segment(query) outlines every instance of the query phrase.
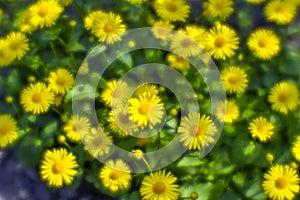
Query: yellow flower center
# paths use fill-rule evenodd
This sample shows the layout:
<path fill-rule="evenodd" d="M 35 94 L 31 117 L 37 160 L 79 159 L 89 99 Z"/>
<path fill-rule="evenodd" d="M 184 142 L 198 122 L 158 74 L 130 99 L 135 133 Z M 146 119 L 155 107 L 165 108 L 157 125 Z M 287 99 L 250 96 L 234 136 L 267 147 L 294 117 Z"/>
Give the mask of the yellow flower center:
<path fill-rule="evenodd" d="M 220 36 L 216 38 L 214 44 L 217 48 L 221 48 L 225 46 L 227 42 L 227 41 L 224 37 Z"/>
<path fill-rule="evenodd" d="M 7 126 L 6 125 L 2 125 L 1 127 L 0 125 L 0 135 L 4 136 L 5 135 L 7 134 L 9 130 Z"/>
<path fill-rule="evenodd" d="M 259 126 L 258 125 L 257 130 L 260 134 L 264 134 L 268 131 L 267 130 L 265 126 Z"/>
<path fill-rule="evenodd" d="M 191 40 L 187 38 L 185 39 L 183 39 L 180 43 L 182 47 L 187 48 L 191 46 L 192 44 L 192 40 Z"/>
<path fill-rule="evenodd" d="M 112 92 L 112 97 L 117 98 L 121 96 L 121 91 L 119 89 L 115 88 Z"/>
<path fill-rule="evenodd" d="M 260 39 L 258 44 L 259 46 L 259 47 L 263 48 L 267 47 L 269 43 L 267 38 L 262 38 L 264 39 Z"/>
<path fill-rule="evenodd" d="M 48 14 L 49 10 L 46 6 L 42 7 L 41 7 L 38 13 L 41 17 L 44 17 Z"/>
<path fill-rule="evenodd" d="M 115 170 L 111 170 L 113 171 L 111 172 L 109 177 L 111 178 L 109 179 L 116 180 L 120 177 L 120 172 Z"/>
<path fill-rule="evenodd" d="M 64 170 L 64 166 L 62 162 L 56 162 L 52 167 L 52 169 L 53 173 L 58 174 L 62 173 Z"/>
<path fill-rule="evenodd" d="M 42 99 L 42 95 L 39 93 L 37 93 L 32 96 L 32 101 L 35 103 L 41 103 Z"/>
<path fill-rule="evenodd" d="M 275 10 L 275 12 L 280 13 L 278 14 L 283 14 L 285 11 L 284 7 L 282 6 L 278 6 Z"/>
<path fill-rule="evenodd" d="M 147 115 L 149 113 L 151 106 L 150 105 L 145 103 L 145 104 L 140 105 L 140 108 L 139 106 L 138 110 L 141 115 Z"/>
<path fill-rule="evenodd" d="M 98 147 L 102 145 L 103 143 L 102 139 L 99 135 L 98 137 L 94 138 L 93 142 L 94 146 Z"/>
<path fill-rule="evenodd" d="M 279 178 L 275 181 L 275 187 L 279 189 L 283 189 L 286 188 L 286 187 L 288 184 L 287 180 L 283 177 Z"/>
<path fill-rule="evenodd" d="M 236 75 L 232 75 L 228 78 L 228 82 L 233 85 L 237 83 L 238 81 L 238 77 Z"/>
<path fill-rule="evenodd" d="M 10 49 L 12 50 L 16 50 L 15 51 L 19 49 L 20 47 L 20 43 L 18 42 L 12 42 L 10 45 Z"/>
<path fill-rule="evenodd" d="M 113 24 L 112 23 L 109 23 L 105 24 L 105 25 L 103 29 L 104 29 L 104 32 L 109 33 L 113 32 L 115 28 Z"/>
<path fill-rule="evenodd" d="M 178 8 L 176 4 L 171 2 L 172 3 L 169 3 L 166 7 L 166 9 L 170 12 L 175 12 L 179 9 Z"/>
<path fill-rule="evenodd" d="M 130 122 L 129 118 L 127 114 L 119 113 L 118 118 L 121 123 L 126 124 L 130 123 Z"/>
<path fill-rule="evenodd" d="M 285 102 L 288 100 L 288 95 L 285 93 L 281 93 L 280 95 L 279 93 L 278 99 L 279 101 L 284 103 Z"/>
<path fill-rule="evenodd" d="M 80 132 L 82 128 L 82 125 L 77 122 L 78 123 L 74 123 L 73 127 L 72 127 L 74 132 Z"/>
<path fill-rule="evenodd" d="M 160 181 L 158 182 L 157 182 L 153 185 L 153 189 L 154 193 L 159 194 L 160 194 L 166 191 L 167 187 L 166 187 L 165 183 L 164 183 Z"/>
<path fill-rule="evenodd" d="M 222 2 L 218 2 L 220 3 L 217 3 L 214 5 L 215 9 L 219 11 L 223 11 L 225 7 L 223 3 Z"/>
<path fill-rule="evenodd" d="M 197 137 L 203 135 L 204 133 L 203 129 L 198 125 L 199 126 L 196 125 L 194 126 L 192 126 L 189 131 L 190 135 L 190 136 L 195 137 Z"/>
<path fill-rule="evenodd" d="M 61 86 L 65 84 L 66 81 L 64 77 L 60 76 L 58 76 L 56 80 L 56 84 Z"/>

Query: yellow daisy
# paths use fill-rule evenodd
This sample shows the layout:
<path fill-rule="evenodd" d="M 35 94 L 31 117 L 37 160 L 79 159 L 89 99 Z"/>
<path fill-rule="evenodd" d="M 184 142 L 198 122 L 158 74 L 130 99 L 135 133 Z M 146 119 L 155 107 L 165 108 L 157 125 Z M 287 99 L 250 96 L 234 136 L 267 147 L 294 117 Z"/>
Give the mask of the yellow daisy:
<path fill-rule="evenodd" d="M 97 25 L 99 20 L 103 18 L 103 17 L 107 15 L 107 13 L 105 13 L 99 10 L 100 11 L 94 11 L 90 13 L 86 18 L 85 16 L 84 22 L 84 26 L 87 30 L 91 30 L 92 33 L 95 33 L 96 32 L 98 27 L 95 25 Z"/>
<path fill-rule="evenodd" d="M 190 68 L 190 66 L 189 62 L 180 56 L 179 56 L 176 54 L 168 54 L 167 56 L 167 60 L 170 65 L 170 66 L 174 68 L 182 71 L 186 70 Z"/>
<path fill-rule="evenodd" d="M 121 160 L 115 160 L 117 161 L 110 160 L 105 163 L 105 164 L 100 170 L 98 176 L 102 183 L 105 188 L 112 192 L 119 192 L 128 189 L 132 180 L 131 171 L 129 167 L 126 163 Z"/>
<path fill-rule="evenodd" d="M 7 49 L 7 45 L 8 45 L 6 40 L 0 39 L 0 67 L 5 67 L 9 65 L 14 59 L 14 57 L 10 56 L 6 53 Z"/>
<path fill-rule="evenodd" d="M 207 1 L 203 2 L 203 15 L 207 17 L 214 18 L 219 18 L 224 20 L 228 18 L 233 12 L 234 10 L 233 5 L 234 7 L 234 3 L 233 0 L 205 0 Z"/>
<path fill-rule="evenodd" d="M 200 48 L 203 47 L 204 49 L 205 42 L 206 36 L 207 38 L 207 33 L 205 28 L 199 27 L 192 25 L 193 26 L 188 26 L 183 30 L 179 30 L 179 33 L 175 34 L 174 35 L 171 39 L 171 44 L 170 48 L 171 48 L 173 53 L 178 54 L 181 56 L 187 57 L 190 56 L 194 56 L 200 54 L 202 49 Z"/>
<path fill-rule="evenodd" d="M 245 90 L 247 86 L 248 82 L 247 75 L 243 69 L 239 67 L 233 66 L 226 68 L 221 72 L 221 79 L 222 79 L 224 84 L 225 90 L 231 93 L 243 93 Z"/>
<path fill-rule="evenodd" d="M 174 25 L 172 25 L 169 21 L 161 20 L 160 21 L 154 22 L 153 25 L 154 29 L 151 30 L 155 38 L 161 39 L 164 40 L 169 39 L 169 38 L 171 35 L 171 31 L 174 27 Z"/>
<path fill-rule="evenodd" d="M 129 112 L 131 120 L 140 126 L 147 126 L 148 124 L 153 125 L 155 125 L 161 122 L 164 114 L 163 109 L 163 104 L 161 103 L 161 99 L 157 96 L 146 92 L 140 95 L 136 98 L 131 98 L 129 101 Z"/>
<path fill-rule="evenodd" d="M 39 114 L 47 112 L 51 104 L 53 103 L 54 99 L 54 95 L 47 86 L 43 83 L 37 82 L 39 83 L 33 83 L 29 85 L 29 86 L 22 90 L 21 94 L 21 98 L 20 102 L 26 112 L 31 112 L 34 114 Z"/>
<path fill-rule="evenodd" d="M 126 31 L 126 27 L 123 23 L 122 25 L 123 22 L 120 16 L 110 12 L 110 13 L 103 15 L 100 19 L 96 21 L 95 28 L 95 33 L 94 33 L 98 38 L 100 43 L 101 42 L 105 42 L 108 44 L 112 44 L 116 42 L 117 41 L 121 41 L 121 35 Z"/>
<path fill-rule="evenodd" d="M 70 118 L 64 126 L 63 129 L 66 134 L 66 137 L 72 142 L 77 143 L 79 142 L 81 138 L 85 138 L 89 133 L 90 129 L 90 123 L 88 118 L 83 116 L 74 115 L 71 119 Z"/>
<path fill-rule="evenodd" d="M 203 115 L 201 117 L 199 113 L 189 113 L 189 115 L 184 117 L 183 118 L 178 129 L 178 133 L 180 134 L 180 139 L 183 143 L 184 146 L 188 146 L 189 149 L 195 150 L 195 149 L 199 150 L 203 147 L 208 146 L 215 141 L 214 136 L 217 130 L 215 126 L 209 116 Z"/>
<path fill-rule="evenodd" d="M 31 13 L 29 9 L 27 9 L 23 12 L 22 12 L 20 16 L 19 15 L 17 22 L 18 20 L 19 29 L 21 32 L 26 33 L 32 33 L 36 28 L 32 22 L 32 17 Z"/>
<path fill-rule="evenodd" d="M 154 4 L 154 8 L 157 13 L 163 20 L 170 21 L 185 21 L 188 16 L 190 11 L 190 7 L 185 0 L 179 0 L 175 1 L 171 0 L 155 0 Z"/>
<path fill-rule="evenodd" d="M 290 167 L 287 165 L 274 165 L 276 166 L 272 166 L 264 176 L 265 180 L 264 180 L 262 185 L 265 193 L 272 199 L 279 200 L 294 199 L 294 197 L 298 194 L 300 189 L 299 186 L 299 179 L 298 172 L 294 169 Z"/>
<path fill-rule="evenodd" d="M 279 52 L 281 48 L 281 43 L 279 38 L 276 33 L 272 30 L 267 28 L 260 28 L 255 30 L 255 31 L 251 33 L 248 39 L 247 44 L 250 50 L 251 50 L 255 57 L 256 57 L 263 60 L 268 60 L 277 55 Z"/>
<path fill-rule="evenodd" d="M 180 192 L 179 185 L 175 183 L 177 180 L 177 178 L 173 176 L 170 172 L 166 173 L 166 171 L 159 171 L 157 172 L 151 173 L 143 179 L 140 191 L 142 198 L 142 200 L 174 200 L 179 198 Z"/>
<path fill-rule="evenodd" d="M 73 75 L 66 69 L 60 68 L 55 71 L 50 73 L 50 74 L 48 78 L 49 83 L 49 87 L 54 93 L 61 94 L 65 94 L 72 88 L 74 81 Z"/>
<path fill-rule="evenodd" d="M 39 0 L 39 1 L 32 5 L 29 9 L 32 17 L 31 20 L 34 25 L 35 26 L 39 26 L 40 28 L 49 27 L 53 26 L 61 13 L 63 10 L 63 9 L 56 0 Z"/>
<path fill-rule="evenodd" d="M 266 1 L 267 0 L 246 0 L 244 1 L 250 4 L 260 4 Z"/>
<path fill-rule="evenodd" d="M 208 52 L 213 58 L 218 59 L 222 59 L 224 60 L 233 56 L 237 52 L 235 52 L 239 47 L 239 38 L 235 30 L 227 25 L 222 25 L 224 24 L 217 23 L 215 26 L 210 29 L 206 39 L 206 45 L 205 45 Z"/>
<path fill-rule="evenodd" d="M 117 107 L 117 105 L 123 104 L 128 96 L 129 94 L 129 89 L 126 83 L 122 81 L 120 81 L 112 80 L 107 82 L 106 89 L 103 90 L 101 94 L 101 100 L 103 100 L 106 105 L 109 106 Z M 112 103 L 112 99 L 114 99 L 113 101 Z M 114 105 L 111 104 L 114 103 Z"/>
<path fill-rule="evenodd" d="M 137 88 L 135 92 L 134 93 L 135 96 L 138 96 L 146 92 L 150 93 L 150 95 L 158 95 L 159 91 L 156 85 L 154 84 L 150 84 L 146 83 L 148 84 L 143 84 Z"/>
<path fill-rule="evenodd" d="M 109 113 L 109 117 L 108 120 L 109 124 L 109 128 L 113 131 L 117 133 L 121 136 L 126 136 L 129 134 L 131 134 L 137 130 L 137 128 L 136 124 L 131 121 L 128 114 L 127 109 L 122 109 L 122 107 L 115 107 L 114 110 Z"/>
<path fill-rule="evenodd" d="M 298 99 L 299 96 L 297 87 L 294 84 L 283 81 L 274 85 L 271 89 L 270 93 L 268 97 L 269 102 L 272 104 L 272 109 L 280 112 L 286 115 L 288 111 L 292 111 L 293 110 L 297 107 Z"/>
<path fill-rule="evenodd" d="M 101 127 L 98 127 L 98 129 L 94 128 L 91 128 L 90 132 L 87 134 L 86 135 L 84 139 L 84 144 L 88 149 L 92 156 L 96 157 L 94 158 L 98 158 L 101 156 L 106 155 L 109 153 L 112 143 L 112 138 L 106 131 L 105 133 Z"/>
<path fill-rule="evenodd" d="M 226 123 L 231 123 L 238 119 L 239 115 L 239 108 L 233 100 L 227 101 L 227 99 L 224 105 L 224 102 L 221 102 L 217 105 L 216 110 L 216 115 L 218 119 L 219 120 Z"/>
<path fill-rule="evenodd" d="M 15 121 L 11 115 L 6 114 L 2 114 L 1 116 L 0 114 L 0 148 L 4 148 L 13 143 L 17 140 L 18 136 L 18 130 L 16 121 Z"/>
<path fill-rule="evenodd" d="M 79 166 L 78 165 L 76 161 L 76 157 L 70 152 L 63 148 L 59 148 L 59 149 L 54 148 L 54 149 L 45 151 L 40 165 L 40 175 L 42 179 L 43 180 L 51 187 L 61 188 L 64 184 L 69 185 L 73 182 L 74 178 L 77 174 L 77 170 L 75 169 Z"/>
<path fill-rule="evenodd" d="M 25 54 L 29 49 L 28 42 L 28 40 L 24 34 L 19 32 L 12 32 L 6 36 L 5 40 L 6 48 L 4 52 L 5 53 L 7 54 L 7 57 L 16 58 L 20 60 Z"/>
<path fill-rule="evenodd" d="M 70 5 L 73 1 L 74 0 L 58 0 L 59 4 L 63 5 L 61 6 L 66 6 Z"/>
<path fill-rule="evenodd" d="M 296 160 L 300 162 L 300 136 L 297 136 L 296 140 L 293 144 L 291 150 L 293 154 L 293 156 L 294 156 Z"/>
<path fill-rule="evenodd" d="M 276 24 L 283 25 L 291 23 L 296 16 L 297 12 L 297 6 L 292 1 L 288 0 L 272 0 L 267 3 L 264 9 L 264 13 L 268 21 L 278 23 Z"/>
<path fill-rule="evenodd" d="M 259 138 L 257 139 L 261 142 L 266 142 L 273 136 L 274 132 L 274 127 L 273 123 L 269 122 L 265 117 L 261 117 L 261 116 L 254 119 L 253 119 L 248 128 L 250 132 L 253 139 Z"/>

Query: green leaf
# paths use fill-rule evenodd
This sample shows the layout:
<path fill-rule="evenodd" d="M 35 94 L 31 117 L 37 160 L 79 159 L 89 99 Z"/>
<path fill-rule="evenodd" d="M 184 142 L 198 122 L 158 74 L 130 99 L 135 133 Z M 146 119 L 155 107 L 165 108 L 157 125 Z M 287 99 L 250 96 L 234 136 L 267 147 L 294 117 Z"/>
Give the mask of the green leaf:
<path fill-rule="evenodd" d="M 66 52 L 74 52 L 85 51 L 86 49 L 81 43 L 77 42 L 71 42 L 73 43 L 69 43 L 66 47 Z"/>
<path fill-rule="evenodd" d="M 132 65 L 133 61 L 132 63 L 132 58 L 130 54 L 128 53 L 123 55 L 119 57 L 117 57 L 119 58 L 117 59 L 121 61 L 129 67 L 134 67 Z"/>
<path fill-rule="evenodd" d="M 179 162 L 177 166 L 180 167 L 193 167 L 205 164 L 206 162 L 206 160 L 204 159 L 202 159 L 198 157 L 190 157 L 186 156 L 182 158 Z"/>

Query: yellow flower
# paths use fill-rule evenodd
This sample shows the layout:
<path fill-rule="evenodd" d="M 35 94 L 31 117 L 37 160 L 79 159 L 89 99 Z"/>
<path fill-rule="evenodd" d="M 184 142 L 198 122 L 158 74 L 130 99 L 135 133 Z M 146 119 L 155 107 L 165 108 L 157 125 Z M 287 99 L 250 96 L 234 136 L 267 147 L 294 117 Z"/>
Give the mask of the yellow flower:
<path fill-rule="evenodd" d="M 297 12 L 297 7 L 295 3 L 289 0 L 272 0 L 267 3 L 264 9 L 264 13 L 268 21 L 278 23 L 276 24 L 283 25 L 291 23 L 296 16 Z"/>
<path fill-rule="evenodd" d="M 239 38 L 236 33 L 235 30 L 227 25 L 222 25 L 224 24 L 217 23 L 214 27 L 210 29 L 206 40 L 206 48 L 208 52 L 213 58 L 218 59 L 222 59 L 224 60 L 233 56 L 237 52 L 235 52 L 239 47 Z"/>
<path fill-rule="evenodd" d="M 29 49 L 28 44 L 28 40 L 24 34 L 19 32 L 12 32 L 6 36 L 5 40 L 6 48 L 4 52 L 5 53 L 8 55 L 6 56 L 14 59 L 16 58 L 20 60 L 25 54 Z"/>
<path fill-rule="evenodd" d="M 195 149 L 199 150 L 204 147 L 208 146 L 215 141 L 214 136 L 217 130 L 215 126 L 209 116 L 203 115 L 201 117 L 199 113 L 189 113 L 189 115 L 184 117 L 183 118 L 178 129 L 178 133 L 180 134 L 180 141 L 182 141 L 184 146 L 188 146 L 189 149 L 195 150 Z"/>
<path fill-rule="evenodd" d="M 175 1 L 171 0 L 156 0 L 154 3 L 154 8 L 157 13 L 163 20 L 170 21 L 185 21 L 185 20 L 188 16 L 190 11 L 190 7 L 185 0 L 179 0 Z"/>
<path fill-rule="evenodd" d="M 1 116 L 0 114 L 0 148 L 4 148 L 13 143 L 17 140 L 18 136 L 18 130 L 16 121 L 15 121 L 11 115 L 6 114 L 2 114 Z"/>
<path fill-rule="evenodd" d="M 203 27 L 192 26 L 188 26 L 183 30 L 179 30 L 179 33 L 175 34 L 174 35 L 171 39 L 171 44 L 170 48 L 172 49 L 173 53 L 178 54 L 185 57 L 198 55 L 201 53 L 202 47 L 204 50 L 205 41 L 207 34 L 206 29 L 202 28 Z"/>
<path fill-rule="evenodd" d="M 233 66 L 226 68 L 221 72 L 221 79 L 222 79 L 224 84 L 225 90 L 231 93 L 237 92 L 235 93 L 240 93 L 244 92 L 247 86 L 248 82 L 247 75 L 243 69 L 239 67 Z"/>
<path fill-rule="evenodd" d="M 101 94 L 101 100 L 103 100 L 107 106 L 111 106 L 116 107 L 121 104 L 123 104 L 126 99 L 129 95 L 129 89 L 126 83 L 122 81 L 110 80 L 112 81 L 108 81 L 107 84 L 106 89 L 103 90 Z M 114 99 L 113 101 L 112 103 L 112 99 Z M 111 104 L 114 103 L 114 105 Z"/>
<path fill-rule="evenodd" d="M 22 90 L 21 97 L 21 103 L 26 112 L 31 112 L 34 114 L 39 114 L 47 112 L 51 104 L 53 103 L 54 99 L 54 95 L 47 86 L 43 83 L 37 82 L 39 83 L 33 83 L 29 85 L 29 86 Z"/>
<path fill-rule="evenodd" d="M 140 191 L 142 198 L 142 200 L 173 200 L 178 199 L 178 198 L 180 194 L 180 190 L 178 184 L 176 184 L 177 178 L 173 176 L 170 172 L 166 173 L 166 171 L 160 171 L 152 173 L 151 173 L 143 179 Z"/>
<path fill-rule="evenodd" d="M 274 85 L 271 89 L 270 93 L 268 97 L 268 101 L 272 104 L 272 109 L 280 112 L 286 115 L 288 111 L 290 111 L 294 110 L 297 106 L 298 98 L 299 96 L 297 87 L 294 84 L 283 81 Z"/>
<path fill-rule="evenodd" d="M 74 0 L 58 0 L 58 1 L 62 6 L 66 6 L 70 5 L 73 1 Z"/>
<path fill-rule="evenodd" d="M 44 180 L 51 187 L 61 188 L 64 184 L 69 185 L 73 182 L 74 177 L 76 176 L 77 172 L 76 167 L 77 169 L 78 165 L 76 161 L 76 157 L 70 152 L 63 148 L 57 149 L 55 148 L 51 150 L 46 150 L 43 156 L 43 158 L 40 165 L 40 175 L 43 181 Z"/>
<path fill-rule="evenodd" d="M 263 60 L 268 60 L 277 55 L 279 52 L 281 48 L 281 43 L 279 38 L 273 30 L 266 28 L 260 28 L 255 30 L 255 31 L 251 33 L 247 42 L 247 45 L 254 55 L 256 57 Z"/>
<path fill-rule="evenodd" d="M 155 38 L 161 39 L 164 40 L 169 39 L 169 38 L 171 35 L 171 30 L 174 28 L 174 24 L 173 26 L 169 21 L 159 20 L 161 21 L 154 22 L 153 27 L 155 28 L 151 30 Z"/>
<path fill-rule="evenodd" d="M 261 142 L 266 142 L 273 136 L 274 132 L 274 127 L 273 123 L 269 122 L 265 117 L 261 117 L 261 116 L 254 119 L 253 119 L 248 128 L 250 132 L 253 139 L 259 138 L 257 139 Z"/>
<path fill-rule="evenodd" d="M 150 93 L 150 95 L 158 95 L 159 92 L 156 85 L 154 84 L 142 84 L 142 85 L 138 87 L 134 93 L 135 96 L 138 96 L 146 92 Z"/>
<path fill-rule="evenodd" d="M 260 4 L 266 1 L 267 0 L 245 0 L 245 2 L 252 4 Z"/>
<path fill-rule="evenodd" d="M 222 121 L 226 123 L 231 123 L 236 120 L 239 116 L 239 108 L 233 100 L 227 101 L 227 99 L 224 105 L 224 102 L 220 102 L 217 106 L 216 109 L 216 115 L 218 119 L 218 120 Z"/>
<path fill-rule="evenodd" d="M 203 2 L 203 15 L 208 17 L 215 18 L 219 18 L 224 20 L 228 18 L 233 12 L 234 10 L 233 5 L 234 7 L 234 3 L 233 0 L 205 0 L 207 1 Z"/>
<path fill-rule="evenodd" d="M 56 72 L 51 72 L 48 78 L 49 83 L 49 87 L 54 93 L 61 94 L 65 94 L 72 88 L 74 81 L 73 75 L 66 69 L 60 68 L 55 71 Z"/>
<path fill-rule="evenodd" d="M 7 41 L 2 39 L 0 39 L 0 67 L 5 67 L 9 65 L 14 59 L 14 57 L 10 56 L 6 53 L 7 49 Z"/>
<path fill-rule="evenodd" d="M 265 157 L 266 161 L 270 163 L 272 163 L 274 159 L 274 155 L 270 153 L 267 153 Z"/>
<path fill-rule="evenodd" d="M 94 33 L 98 38 L 100 43 L 101 42 L 105 42 L 108 44 L 112 44 L 116 42 L 117 41 L 121 41 L 121 35 L 125 32 L 126 28 L 126 27 L 123 23 L 122 25 L 123 22 L 120 16 L 110 12 L 110 13 L 103 15 L 100 19 L 96 21 L 95 28 L 95 33 Z"/>
<path fill-rule="evenodd" d="M 84 22 L 84 26 L 87 30 L 91 30 L 92 33 L 95 33 L 96 32 L 98 27 L 96 26 L 99 20 L 103 18 L 103 17 L 107 15 L 107 14 L 101 11 L 95 11 L 91 12 L 86 18 L 85 16 Z"/>
<path fill-rule="evenodd" d="M 293 143 L 291 151 L 292 151 L 293 155 L 294 156 L 296 160 L 300 162 L 300 136 L 297 136 L 296 141 Z"/>
<path fill-rule="evenodd" d="M 128 189 L 130 185 L 132 178 L 131 174 L 130 173 L 131 171 L 129 167 L 126 163 L 121 160 L 115 160 L 117 161 L 110 160 L 106 162 L 105 166 L 102 167 L 99 172 L 99 178 L 105 188 L 112 192 L 119 192 Z"/>
<path fill-rule="evenodd" d="M 129 3 L 135 5 L 140 5 L 145 2 L 147 1 L 145 0 L 125 0 Z"/>
<path fill-rule="evenodd" d="M 25 11 L 21 13 L 21 14 L 18 18 L 19 30 L 24 33 L 32 33 L 36 28 L 37 27 L 33 25 L 32 21 L 32 17 L 31 13 L 29 9 L 26 9 Z"/>
<path fill-rule="evenodd" d="M 32 17 L 31 20 L 34 25 L 35 26 L 39 26 L 40 28 L 49 27 L 53 26 L 61 13 L 63 10 L 63 9 L 58 3 L 56 0 L 39 0 L 39 1 L 32 5 L 29 9 Z"/>
<path fill-rule="evenodd" d="M 70 119 L 69 119 L 63 128 L 64 132 L 66 133 L 66 137 L 72 142 L 77 143 L 79 142 L 81 138 L 85 138 L 85 136 L 89 134 L 90 127 L 90 123 L 88 118 L 86 117 L 75 115 Z"/>
<path fill-rule="evenodd" d="M 106 155 L 108 154 L 110 150 L 110 146 L 112 145 L 112 138 L 108 133 L 104 132 L 102 128 L 100 127 L 98 127 L 98 129 L 94 128 L 91 128 L 90 132 L 87 134 L 86 135 L 83 141 L 84 141 L 84 144 L 88 149 L 92 156 L 96 157 L 94 158 L 98 158 L 101 156 Z"/>
<path fill-rule="evenodd" d="M 137 130 L 137 128 L 136 124 L 131 121 L 128 114 L 127 109 L 123 109 L 120 107 L 115 107 L 114 110 L 109 113 L 109 117 L 107 121 L 109 122 L 109 128 L 113 131 L 117 133 L 121 136 L 126 136 L 129 134 L 131 134 Z"/>
<path fill-rule="evenodd" d="M 168 54 L 167 57 L 167 61 L 169 62 L 170 66 L 174 68 L 182 71 L 186 70 L 190 68 L 190 65 L 188 61 L 181 57 L 176 54 Z"/>
<path fill-rule="evenodd" d="M 299 194 L 299 177 L 297 171 L 287 165 L 274 165 L 276 166 L 272 166 L 264 176 L 265 180 L 264 180 L 262 185 L 265 193 L 272 199 L 279 200 L 294 199 L 295 195 Z"/>
<path fill-rule="evenodd" d="M 129 112 L 131 120 L 140 126 L 145 126 L 149 124 L 152 126 L 157 124 L 161 122 L 164 114 L 163 109 L 163 104 L 161 103 L 161 99 L 157 96 L 146 92 L 140 95 L 136 98 L 131 98 L 129 101 Z"/>

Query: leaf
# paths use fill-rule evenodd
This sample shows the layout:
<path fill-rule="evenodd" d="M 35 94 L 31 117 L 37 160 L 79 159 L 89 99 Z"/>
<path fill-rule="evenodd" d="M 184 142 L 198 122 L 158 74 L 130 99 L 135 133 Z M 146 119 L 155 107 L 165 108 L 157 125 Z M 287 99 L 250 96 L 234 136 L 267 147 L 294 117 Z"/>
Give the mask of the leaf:
<path fill-rule="evenodd" d="M 86 49 L 81 43 L 77 42 L 73 42 L 69 43 L 66 47 L 66 52 L 74 52 L 85 51 Z"/>
<path fill-rule="evenodd" d="M 179 162 L 177 166 L 180 167 L 193 167 L 205 164 L 206 162 L 206 160 L 204 159 L 202 159 L 198 157 L 190 157 L 186 156 L 182 158 Z"/>
<path fill-rule="evenodd" d="M 121 61 L 129 67 L 134 67 L 132 65 L 133 61 L 132 63 L 132 58 L 130 54 L 128 53 L 123 55 L 119 57 L 117 57 L 119 58 L 117 59 Z"/>

